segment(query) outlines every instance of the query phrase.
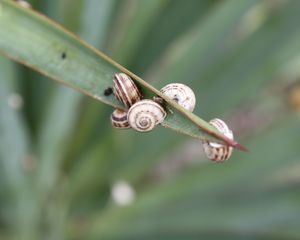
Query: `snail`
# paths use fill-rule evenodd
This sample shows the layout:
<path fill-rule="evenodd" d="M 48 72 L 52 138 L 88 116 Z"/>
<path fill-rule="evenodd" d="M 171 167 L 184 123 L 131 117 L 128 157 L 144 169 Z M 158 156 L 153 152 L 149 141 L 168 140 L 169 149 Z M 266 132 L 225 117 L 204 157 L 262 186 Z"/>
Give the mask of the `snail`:
<path fill-rule="evenodd" d="M 141 100 L 141 94 L 139 90 L 133 81 L 127 74 L 123 73 L 117 73 L 116 75 L 115 73 L 113 80 L 114 84 L 113 88 L 113 92 L 117 99 L 123 103 L 127 108 L 129 108 L 135 103 Z"/>
<path fill-rule="evenodd" d="M 115 109 L 111 115 L 111 122 L 113 127 L 115 128 L 122 129 L 126 129 L 130 128 L 127 117 L 127 112 L 119 109 Z"/>
<path fill-rule="evenodd" d="M 203 148 L 206 155 L 209 159 L 215 162 L 223 162 L 229 159 L 232 153 L 233 149 L 232 147 L 218 143 L 205 140 L 205 141 L 201 142 L 203 143 Z M 222 133 L 227 137 L 233 140 L 233 134 L 231 130 L 228 127 L 225 122 L 220 119 L 214 118 L 216 119 L 212 119 L 209 123 Z"/>
<path fill-rule="evenodd" d="M 142 132 L 148 132 L 152 130 L 155 126 L 163 121 L 166 115 L 166 113 L 164 109 L 157 103 L 151 100 L 147 99 L 138 102 L 131 106 L 129 110 L 128 111 L 128 121 L 130 126 L 137 131 Z"/>
<path fill-rule="evenodd" d="M 191 112 L 194 110 L 196 102 L 196 98 L 194 93 L 192 89 L 189 87 L 183 84 L 179 83 L 172 83 L 163 87 L 160 91 L 160 92 L 164 94 L 170 98 L 175 101 L 184 108 Z"/>

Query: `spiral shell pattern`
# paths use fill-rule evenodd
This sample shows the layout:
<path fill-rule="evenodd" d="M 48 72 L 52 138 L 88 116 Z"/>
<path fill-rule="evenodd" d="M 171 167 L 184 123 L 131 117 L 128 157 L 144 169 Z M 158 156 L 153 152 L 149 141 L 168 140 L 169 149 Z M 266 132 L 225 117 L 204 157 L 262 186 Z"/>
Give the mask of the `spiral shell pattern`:
<path fill-rule="evenodd" d="M 113 91 L 116 98 L 120 101 L 128 108 L 129 108 L 135 103 L 141 100 L 141 94 L 139 90 L 133 81 L 127 74 L 123 73 L 118 73 L 114 75 L 113 82 L 114 82 Z"/>
<path fill-rule="evenodd" d="M 119 129 L 126 129 L 130 128 L 127 117 L 127 112 L 124 111 L 119 109 L 116 109 L 111 115 L 111 122 L 113 127 Z"/>
<path fill-rule="evenodd" d="M 229 159 L 232 153 L 233 149 L 232 147 L 218 143 L 209 141 L 203 141 L 203 148 L 206 155 L 209 159 L 215 162 L 223 162 Z M 224 121 L 220 120 L 222 119 L 214 119 L 208 122 L 227 137 L 233 140 L 233 134 Z"/>
<path fill-rule="evenodd" d="M 173 84 L 168 84 L 159 91 L 175 101 L 184 108 L 191 112 L 194 110 L 196 103 L 196 98 L 194 93 L 192 89 L 189 87 L 183 84 L 179 83 L 171 83 Z"/>
<path fill-rule="evenodd" d="M 128 120 L 131 127 L 137 131 L 142 132 L 148 132 L 152 130 L 155 126 L 163 121 L 166 115 L 166 113 L 164 109 L 157 103 L 151 100 L 142 100 L 136 103 L 129 109 L 128 114 Z"/>

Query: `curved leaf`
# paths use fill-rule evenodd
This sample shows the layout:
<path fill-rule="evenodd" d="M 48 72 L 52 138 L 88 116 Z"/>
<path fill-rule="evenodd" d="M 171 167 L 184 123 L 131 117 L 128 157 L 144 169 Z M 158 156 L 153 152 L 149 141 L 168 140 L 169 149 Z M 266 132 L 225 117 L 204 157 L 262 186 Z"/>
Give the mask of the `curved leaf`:
<path fill-rule="evenodd" d="M 217 141 L 223 141 L 232 146 L 243 150 L 244 148 L 234 141 L 231 140 L 219 132 L 208 123 L 189 112 L 168 98 L 163 95 L 156 89 L 102 53 L 87 44 L 54 22 L 35 12 L 21 7 L 16 4 L 6 0 L 1 0 L 0 5 L 0 52 L 21 63 L 36 70 L 47 76 L 73 88 L 98 100 L 117 108 L 125 108 L 112 96 L 105 96 L 103 91 L 112 85 L 111 79 L 116 72 L 123 72 L 131 76 L 140 88 L 145 98 L 149 98 L 155 95 L 162 97 L 172 110 L 168 115 L 162 125 L 178 132 L 200 139 L 209 139 Z"/>

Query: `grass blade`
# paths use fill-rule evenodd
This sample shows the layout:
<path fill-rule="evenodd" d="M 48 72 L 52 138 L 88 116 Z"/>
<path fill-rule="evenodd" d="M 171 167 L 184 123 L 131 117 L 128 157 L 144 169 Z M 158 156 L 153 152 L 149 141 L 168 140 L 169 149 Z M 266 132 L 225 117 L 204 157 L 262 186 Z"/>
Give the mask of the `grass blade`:
<path fill-rule="evenodd" d="M 14 229 L 14 233 L 19 239 L 22 235 L 22 239 L 35 239 L 36 217 L 36 202 L 34 198 L 34 192 L 32 189 L 32 185 L 31 164 L 35 162 L 31 160 L 31 142 L 28 130 L 24 120 L 18 112 L 12 107 L 13 103 L 9 104 L 8 100 L 14 92 L 15 88 L 14 84 L 16 79 L 14 65 L 13 63 L 1 57 L 0 60 L 0 70 L 1 74 L 0 79 L 0 158 L 1 168 L 9 189 L 8 194 L 5 199 L 9 201 L 8 203 L 9 218 L 13 218 L 12 226 Z"/>
<path fill-rule="evenodd" d="M 114 107 L 124 108 L 113 96 L 104 96 L 104 90 L 111 86 L 111 80 L 114 74 L 121 71 L 130 75 L 141 89 L 144 97 L 148 98 L 154 95 L 161 96 L 172 109 L 175 114 L 165 120 L 164 126 L 181 133 L 201 139 L 209 139 L 217 141 L 222 141 L 231 146 L 242 149 L 236 142 L 227 138 L 208 123 L 181 107 L 173 101 L 164 96 L 157 90 L 137 76 L 78 38 L 65 30 L 59 25 L 43 16 L 27 9 L 22 8 L 16 4 L 5 0 L 1 0 L 0 5 L 0 52 L 19 62 L 40 72 L 47 76 L 73 88 L 96 99 Z M 34 31 L 28 31 L 28 29 L 34 29 Z"/>

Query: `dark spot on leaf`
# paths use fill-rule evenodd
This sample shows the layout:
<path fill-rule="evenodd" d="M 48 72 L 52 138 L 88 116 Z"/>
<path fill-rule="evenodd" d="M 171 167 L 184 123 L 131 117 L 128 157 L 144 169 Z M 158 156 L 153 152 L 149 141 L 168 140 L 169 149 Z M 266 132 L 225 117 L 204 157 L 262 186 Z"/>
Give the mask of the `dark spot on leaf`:
<path fill-rule="evenodd" d="M 113 89 L 111 87 L 107 87 L 109 88 L 105 89 L 103 94 L 106 96 L 108 96 L 112 94 L 113 93 Z"/>
<path fill-rule="evenodd" d="M 65 52 L 64 51 L 61 55 L 61 57 L 62 59 L 66 59 L 67 56 Z"/>

